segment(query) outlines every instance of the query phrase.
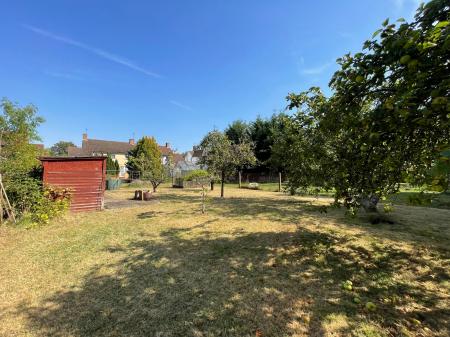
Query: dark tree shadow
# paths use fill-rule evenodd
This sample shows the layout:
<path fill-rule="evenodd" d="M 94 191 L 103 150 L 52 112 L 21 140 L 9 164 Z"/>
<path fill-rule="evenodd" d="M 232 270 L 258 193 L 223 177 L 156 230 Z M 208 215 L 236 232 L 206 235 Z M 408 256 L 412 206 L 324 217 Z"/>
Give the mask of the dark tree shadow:
<path fill-rule="evenodd" d="M 430 275 L 438 272 L 448 279 L 448 270 L 434 270 L 429 261 L 389 246 L 373 245 L 370 249 L 356 244 L 349 238 L 325 232 L 311 231 L 301 228 L 296 232 L 246 234 L 237 232 L 233 239 L 212 237 L 207 233 L 196 235 L 194 239 L 186 237 L 191 228 L 165 230 L 160 239 L 144 238 L 127 246 L 110 247 L 108 251 L 121 257 L 107 266 L 100 265 L 85 276 L 81 286 L 72 290 L 52 294 L 37 307 L 20 306 L 18 313 L 27 317 L 30 329 L 46 336 L 253 336 L 258 328 L 267 336 L 288 336 L 292 335 L 323 336 L 327 333 L 327 321 L 341 314 L 348 318 L 349 324 L 333 329 L 336 334 L 348 335 L 363 323 L 375 324 L 393 335 L 400 335 L 400 328 L 413 319 L 421 320 L 421 327 L 410 327 L 416 331 L 425 327 L 444 336 L 448 331 L 449 309 L 441 303 L 446 300 L 416 283 L 402 283 L 394 279 L 397 274 L 426 264 L 430 269 Z M 352 279 L 354 291 L 342 290 L 341 282 Z M 370 300 L 377 305 L 377 310 L 368 313 L 363 304 Z M 418 303 L 413 310 L 402 310 L 411 303 Z M 104 268 L 116 270 L 112 275 L 104 275 Z M 354 303 L 354 296 L 359 296 L 362 303 Z M 195 228 L 202 228 L 206 224 L 200 224 Z"/>

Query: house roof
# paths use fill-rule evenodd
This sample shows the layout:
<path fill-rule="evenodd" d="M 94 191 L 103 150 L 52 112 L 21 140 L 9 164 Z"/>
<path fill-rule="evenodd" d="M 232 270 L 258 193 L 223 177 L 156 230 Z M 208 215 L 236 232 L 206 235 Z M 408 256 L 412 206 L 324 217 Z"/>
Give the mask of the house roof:
<path fill-rule="evenodd" d="M 68 150 L 68 156 L 82 156 L 83 154 L 83 149 L 75 146 L 69 146 L 67 150 Z"/>
<path fill-rule="evenodd" d="M 179 162 L 184 161 L 184 159 L 183 155 L 178 153 L 174 153 L 173 156 L 174 163 L 177 164 Z"/>
<path fill-rule="evenodd" d="M 104 140 L 92 139 L 82 140 L 82 148 L 73 146 L 68 147 L 68 156 L 88 156 L 94 154 L 100 153 L 115 154 L 126 154 L 135 146 L 127 142 L 114 141 Z M 162 155 L 168 155 L 173 152 L 171 148 L 167 146 L 158 145 Z"/>
<path fill-rule="evenodd" d="M 193 152 L 192 156 L 194 157 L 198 157 L 199 158 L 203 157 L 203 150 L 197 149 L 196 148 Z"/>
<path fill-rule="evenodd" d="M 89 139 L 87 140 L 83 140 L 82 147 L 84 153 L 90 153 L 88 154 L 97 153 L 121 154 L 126 154 L 135 146 L 125 142 L 111 141 L 105 140 Z"/>

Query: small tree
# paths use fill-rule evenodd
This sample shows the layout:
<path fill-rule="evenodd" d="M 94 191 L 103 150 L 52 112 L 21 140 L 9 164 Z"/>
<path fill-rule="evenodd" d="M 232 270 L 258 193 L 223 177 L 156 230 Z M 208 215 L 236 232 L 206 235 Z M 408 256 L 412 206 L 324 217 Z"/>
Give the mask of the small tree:
<path fill-rule="evenodd" d="M 40 180 L 36 178 L 36 170 L 39 165 L 38 157 L 41 151 L 31 142 L 40 140 L 37 131 L 38 126 L 45 120 L 41 117 L 37 116 L 37 110 L 35 106 L 31 105 L 21 107 L 4 98 L 0 105 L 3 111 L 0 115 L 0 172 L 7 193 L 14 208 L 19 214 L 31 209 L 33 204 L 41 195 L 41 184 Z"/>
<path fill-rule="evenodd" d="M 203 139 L 199 147 L 203 150 L 203 156 L 200 161 L 201 164 L 205 166 L 210 173 L 215 176 L 220 176 L 221 182 L 221 197 L 224 197 L 224 184 L 226 176 L 234 172 L 240 166 L 255 163 L 256 159 L 249 143 L 233 144 L 224 133 L 217 131 L 210 131 Z"/>
<path fill-rule="evenodd" d="M 156 140 L 152 137 L 143 137 L 138 141 L 136 145 L 128 154 L 128 161 L 127 166 L 129 170 L 140 172 L 141 178 L 144 180 L 149 180 L 153 187 L 153 191 L 156 192 L 157 187 L 165 180 L 165 168 L 162 162 L 162 155 Z"/>
<path fill-rule="evenodd" d="M 60 141 L 56 143 L 50 148 L 50 154 L 54 156 L 67 156 L 68 154 L 68 148 L 72 146 L 75 146 L 75 144 L 69 141 Z"/>
<path fill-rule="evenodd" d="M 256 158 L 253 151 L 253 147 L 251 143 L 247 142 L 240 142 L 242 143 L 232 145 L 233 149 L 233 152 L 235 156 L 235 161 L 236 169 L 238 170 L 239 188 L 241 188 L 241 182 L 242 170 L 245 168 L 256 164 Z"/>
<path fill-rule="evenodd" d="M 117 160 L 112 159 L 111 155 L 108 155 L 107 158 L 106 162 L 106 166 L 107 174 L 111 176 L 116 176 L 119 174 L 120 168 L 119 164 Z"/>

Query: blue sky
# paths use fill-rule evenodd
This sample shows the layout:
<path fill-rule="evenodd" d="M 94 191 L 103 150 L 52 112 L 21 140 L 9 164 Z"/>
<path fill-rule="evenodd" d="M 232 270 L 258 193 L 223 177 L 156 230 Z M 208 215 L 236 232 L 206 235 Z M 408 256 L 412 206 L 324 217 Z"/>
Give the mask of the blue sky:
<path fill-rule="evenodd" d="M 266 116 L 285 108 L 285 95 L 317 85 L 325 88 L 336 66 L 335 59 L 350 51 L 358 51 L 365 39 L 369 38 L 386 17 L 411 19 L 418 0 L 271 1 L 267 0 L 117 1 L 72 0 L 12 1 L 0 0 L 0 42 L 0 97 L 6 97 L 21 104 L 35 103 L 46 122 L 39 130 L 45 144 L 49 146 L 60 140 L 68 140 L 80 145 L 82 133 L 87 129 L 90 138 L 126 141 L 134 135 L 138 138 L 144 135 L 154 135 L 159 143 L 169 142 L 180 151 L 188 150 L 213 128 L 222 129 L 235 119 L 252 120 L 258 115 Z"/>

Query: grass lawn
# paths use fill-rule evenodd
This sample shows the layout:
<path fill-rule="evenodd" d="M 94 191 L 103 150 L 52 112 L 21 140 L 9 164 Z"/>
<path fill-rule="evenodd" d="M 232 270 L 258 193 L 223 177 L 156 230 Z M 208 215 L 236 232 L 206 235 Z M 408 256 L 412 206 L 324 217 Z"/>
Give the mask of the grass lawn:
<path fill-rule="evenodd" d="M 343 210 L 332 209 L 323 214 L 323 206 L 328 200 L 286 195 L 265 191 L 226 189 L 224 200 L 217 197 L 220 189 L 219 185 L 210 196 L 205 215 L 200 214 L 199 191 L 160 188 L 157 202 L 142 206 L 71 215 L 48 226 L 31 230 L 0 227 L 0 336 L 238 336 L 256 336 L 258 330 L 265 336 L 450 336 L 450 295 L 450 210 L 398 205 L 391 216 L 397 224 L 370 225 L 362 218 L 346 218 Z M 108 192 L 109 198 L 124 199 L 132 195 L 130 188 Z M 347 280 L 353 283 L 352 290 L 344 290 L 341 284 Z"/>

